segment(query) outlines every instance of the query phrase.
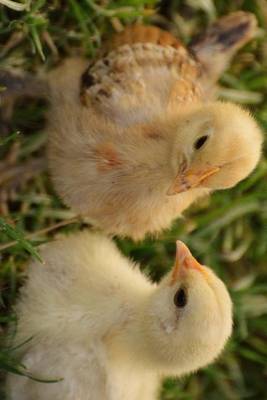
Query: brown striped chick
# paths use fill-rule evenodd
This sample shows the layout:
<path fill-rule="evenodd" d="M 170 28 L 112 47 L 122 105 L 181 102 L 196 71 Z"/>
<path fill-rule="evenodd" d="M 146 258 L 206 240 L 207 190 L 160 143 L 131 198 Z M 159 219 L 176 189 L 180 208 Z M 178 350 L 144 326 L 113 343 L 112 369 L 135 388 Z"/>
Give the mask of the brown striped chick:
<path fill-rule="evenodd" d="M 191 48 L 195 55 L 189 53 L 178 40 L 168 33 L 154 27 L 132 26 L 117 36 L 103 49 L 101 57 L 87 68 L 84 60 L 71 60 L 51 74 L 50 79 L 52 105 L 48 124 L 49 138 L 48 153 L 51 173 L 55 187 L 65 203 L 79 213 L 87 216 L 93 223 L 107 232 L 139 239 L 147 233 L 154 233 L 170 226 L 171 222 L 199 197 L 212 191 L 232 187 L 247 176 L 255 168 L 260 156 L 262 137 L 260 130 L 250 114 L 236 105 L 213 101 L 215 83 L 235 52 L 254 35 L 256 23 L 252 14 L 239 12 L 223 18 L 213 25 Z"/>
<path fill-rule="evenodd" d="M 7 385 L 10 400 L 157 400 L 161 379 L 169 374 L 178 377 L 195 371 L 214 361 L 222 351 L 232 331 L 232 303 L 225 285 L 210 269 L 199 264 L 182 242 L 177 242 L 176 262 L 171 272 L 157 285 L 149 281 L 132 262 L 122 256 L 112 241 L 104 236 L 87 232 L 82 232 L 46 245 L 41 254 L 45 264 L 34 262 L 29 266 L 28 277 L 16 306 L 17 320 L 15 344 L 17 355 L 31 376 L 41 379 L 59 380 L 52 383 L 41 383 L 23 376 L 9 373 Z"/>

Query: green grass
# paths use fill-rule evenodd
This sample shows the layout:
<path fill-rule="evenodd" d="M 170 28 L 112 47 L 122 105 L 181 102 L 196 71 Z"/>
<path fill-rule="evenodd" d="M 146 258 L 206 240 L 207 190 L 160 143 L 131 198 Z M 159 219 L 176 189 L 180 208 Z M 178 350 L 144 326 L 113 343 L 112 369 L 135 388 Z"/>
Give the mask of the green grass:
<path fill-rule="evenodd" d="M 178 238 L 185 241 L 200 260 L 213 268 L 225 281 L 230 289 L 235 306 L 234 334 L 223 354 L 215 364 L 192 376 L 177 380 L 167 379 L 162 388 L 162 400 L 198 400 L 267 399 L 267 269 L 267 161 L 263 156 L 259 167 L 249 178 L 230 191 L 218 192 L 189 210 L 184 219 L 176 222 L 171 230 L 164 233 L 155 240 L 148 239 L 137 244 L 127 240 L 118 240 L 119 244 L 124 252 L 140 262 L 145 271 L 157 281 L 170 268 L 174 259 L 174 241 Z M 31 101 L 17 105 L 9 137 L 0 139 L 0 181 L 6 169 L 14 170 L 13 180 L 0 183 L 0 302 L 0 377 L 7 371 L 25 372 L 22 366 L 15 360 L 13 351 L 4 341 L 8 325 L 15 317 L 11 308 L 30 256 L 38 257 L 35 245 L 53 238 L 58 232 L 75 231 L 81 227 L 81 223 L 73 218 L 72 212 L 63 207 L 53 190 L 46 171 L 33 173 L 31 179 L 27 179 L 27 172 L 35 162 L 44 156 L 46 138 L 42 131 L 46 106 L 41 102 Z M 15 67 L 33 72 L 50 68 L 66 56 L 82 52 L 89 58 L 93 56 L 103 37 L 113 30 L 118 23 L 125 25 L 139 19 L 162 21 L 163 17 L 159 15 L 159 8 L 153 0 L 124 0 L 104 2 L 89 0 L 48 1 L 37 0 L 28 5 L 24 11 L 13 11 L 0 5 L 0 67 Z M 222 78 L 222 96 L 248 105 L 265 131 L 267 130 L 267 34 L 267 4 L 260 0 L 256 1 L 205 0 L 201 1 L 165 1 L 164 12 L 172 22 L 172 26 L 186 42 L 212 19 L 237 9 L 249 10 L 257 16 L 261 29 L 257 38 L 242 50 Z M 0 399 L 4 398 L 3 381 L 0 381 Z"/>

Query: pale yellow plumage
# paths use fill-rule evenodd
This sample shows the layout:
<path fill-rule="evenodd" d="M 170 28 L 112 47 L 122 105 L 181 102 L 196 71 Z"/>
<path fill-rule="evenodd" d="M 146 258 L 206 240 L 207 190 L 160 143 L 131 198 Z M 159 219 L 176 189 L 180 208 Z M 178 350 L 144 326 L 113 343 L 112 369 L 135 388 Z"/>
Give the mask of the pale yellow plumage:
<path fill-rule="evenodd" d="M 254 169 L 259 159 L 262 139 L 261 133 L 251 115 L 237 106 L 213 101 L 214 88 L 219 75 L 226 67 L 235 51 L 253 37 L 256 24 L 254 16 L 247 13 L 239 12 L 219 20 L 203 37 L 192 45 L 193 55 L 185 49 L 181 43 L 168 33 L 154 27 L 134 26 L 128 28 L 102 49 L 99 58 L 86 67 L 87 62 L 82 59 L 72 59 L 50 75 L 51 97 L 52 105 L 48 123 L 49 139 L 48 153 L 51 173 L 55 187 L 65 203 L 79 213 L 87 216 L 92 223 L 109 233 L 140 239 L 147 233 L 156 233 L 165 228 L 193 202 L 210 191 L 234 186 Z"/>
<path fill-rule="evenodd" d="M 150 282 L 131 261 L 123 257 L 111 240 L 101 235 L 87 232 L 82 232 L 46 245 L 40 252 L 45 264 L 34 262 L 29 266 L 27 278 L 16 307 L 18 319 L 15 345 L 32 339 L 17 349 L 17 354 L 32 376 L 44 379 L 64 378 L 56 383 L 40 383 L 11 373 L 8 378 L 8 392 L 11 400 L 156 400 L 161 380 L 166 375 L 179 376 L 195 371 L 213 361 L 221 352 L 232 330 L 232 307 L 229 295 L 222 281 L 208 268 L 200 265 L 181 242 L 177 242 L 176 262 L 171 272 L 157 285 Z"/>

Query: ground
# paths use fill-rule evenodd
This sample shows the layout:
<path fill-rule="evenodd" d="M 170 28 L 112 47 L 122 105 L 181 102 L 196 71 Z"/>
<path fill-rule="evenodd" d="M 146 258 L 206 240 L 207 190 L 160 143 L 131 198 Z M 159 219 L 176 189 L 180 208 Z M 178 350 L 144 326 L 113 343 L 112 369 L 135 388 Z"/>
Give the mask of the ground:
<path fill-rule="evenodd" d="M 213 267 L 227 284 L 233 298 L 235 311 L 234 334 L 223 354 L 215 364 L 190 377 L 177 380 L 167 378 L 162 389 L 162 399 L 167 400 L 267 399 L 267 272 L 266 268 L 267 248 L 267 188 L 266 184 L 267 162 L 263 156 L 258 168 L 250 177 L 232 190 L 217 193 L 190 209 L 183 220 L 177 221 L 170 230 L 155 238 L 136 243 L 126 240 L 117 240 L 124 253 L 139 261 L 147 274 L 157 280 L 172 266 L 175 250 L 174 241 L 179 238 L 187 243 L 194 254 L 205 264 Z M 51 68 L 68 55 L 85 53 L 90 59 L 105 36 L 110 32 L 138 19 L 163 25 L 177 34 L 187 43 L 190 38 L 218 16 L 234 10 L 248 10 L 256 14 L 260 27 L 257 37 L 236 56 L 230 68 L 221 79 L 221 97 L 244 104 L 256 117 L 265 132 L 267 128 L 267 3 L 263 0 L 248 1 L 204 0 L 164 1 L 160 4 L 152 0 L 95 1 L 91 0 L 36 0 L 24 4 L 18 12 L 0 4 L 0 69 L 15 67 L 23 71 L 35 72 Z M 36 245 L 66 231 L 80 230 L 81 224 L 74 217 L 73 213 L 64 207 L 54 192 L 44 162 L 46 137 L 43 133 L 45 102 L 30 101 L 17 103 L 13 118 L 0 140 L 0 301 L 0 372 L 2 379 L 6 371 L 27 373 L 15 359 L 13 350 L 6 342 L 8 324 L 16 318 L 11 309 L 30 256 L 36 256 Z M 4 398 L 3 379 L 0 383 L 0 399 Z"/>

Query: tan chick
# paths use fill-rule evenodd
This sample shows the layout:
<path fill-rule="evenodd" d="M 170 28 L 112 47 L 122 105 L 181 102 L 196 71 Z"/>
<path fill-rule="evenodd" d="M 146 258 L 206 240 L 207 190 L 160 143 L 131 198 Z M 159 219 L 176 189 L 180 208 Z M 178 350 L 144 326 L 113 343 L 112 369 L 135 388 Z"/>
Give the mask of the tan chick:
<path fill-rule="evenodd" d="M 188 52 L 178 39 L 156 27 L 135 25 L 127 28 L 104 47 L 100 57 L 86 68 L 87 61 L 78 59 L 70 60 L 50 74 L 51 98 L 52 105 L 48 123 L 49 141 L 48 155 L 51 173 L 55 187 L 65 203 L 77 212 L 88 217 L 91 222 L 109 233 L 140 239 L 147 233 L 154 233 L 170 226 L 171 222 L 199 197 L 212 191 L 232 187 L 247 176 L 255 168 L 260 156 L 262 136 L 259 128 L 250 114 L 238 106 L 213 100 L 216 81 L 227 66 L 233 54 L 254 35 L 256 24 L 254 16 L 244 12 L 237 12 L 219 20 L 199 40 L 195 41 Z"/>
<path fill-rule="evenodd" d="M 41 379 L 62 379 L 55 383 L 40 383 L 26 377 L 10 374 L 7 381 L 8 393 L 11 400 L 146 400 L 156 400 L 161 380 L 167 375 L 180 376 L 193 372 L 215 360 L 222 351 L 232 331 L 232 303 L 226 288 L 221 280 L 208 268 L 199 264 L 182 242 L 177 241 L 176 259 L 174 267 L 158 285 L 152 283 L 142 274 L 137 266 L 122 255 L 111 240 L 103 236 L 85 231 L 45 246 L 41 254 L 45 264 L 34 262 L 29 267 L 28 278 L 22 290 L 16 309 L 18 317 L 15 345 L 28 341 L 17 349 L 22 362 L 33 377 Z"/>

